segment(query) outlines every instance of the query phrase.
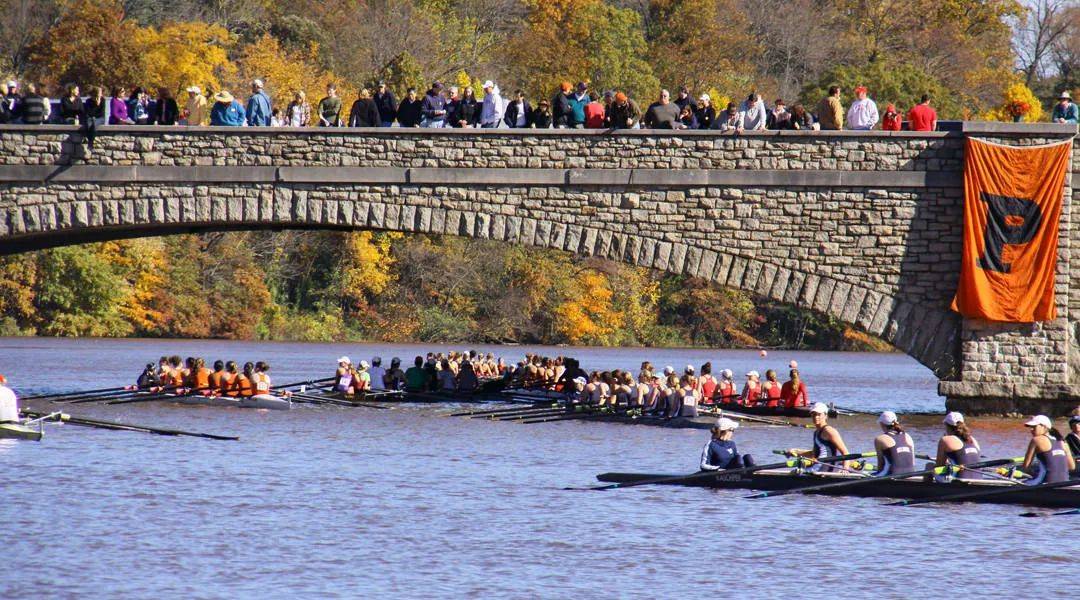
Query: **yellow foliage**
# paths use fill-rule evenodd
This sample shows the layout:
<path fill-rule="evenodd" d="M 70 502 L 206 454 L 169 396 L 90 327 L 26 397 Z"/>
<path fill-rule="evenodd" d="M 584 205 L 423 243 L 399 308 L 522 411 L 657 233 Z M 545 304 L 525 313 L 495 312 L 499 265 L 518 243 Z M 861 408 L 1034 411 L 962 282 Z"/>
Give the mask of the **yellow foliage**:
<path fill-rule="evenodd" d="M 317 65 L 318 47 L 313 45 L 303 52 L 290 53 L 271 34 L 264 34 L 261 38 L 241 48 L 238 55 L 239 75 L 231 80 L 231 93 L 243 102 L 248 94 L 250 82 L 256 78 L 264 81 L 266 91 L 271 97 L 273 106 L 282 109 L 283 114 L 297 90 L 303 90 L 312 109 L 314 122 L 318 103 L 325 94 L 326 84 L 335 83 L 342 101 L 342 120 L 347 119 L 348 109 L 356 98 L 356 88 L 336 79 L 333 73 L 323 70 Z"/>
<path fill-rule="evenodd" d="M 155 308 L 155 298 L 165 286 L 165 278 L 166 258 L 163 244 L 160 238 L 151 238 L 128 241 L 116 241 L 103 243 L 99 252 L 129 283 L 129 291 L 120 303 L 119 312 L 137 329 L 145 331 L 160 328 L 164 322 L 163 313 Z"/>
<path fill-rule="evenodd" d="M 221 81 L 235 76 L 236 68 L 228 58 L 228 53 L 233 43 L 232 35 L 221 26 L 195 21 L 194 22 L 166 23 L 159 28 L 140 28 L 136 33 L 137 45 L 143 49 L 144 71 L 144 80 L 148 85 L 165 87 L 178 94 L 188 86 L 197 85 L 204 90 L 216 90 L 221 88 Z"/>
<path fill-rule="evenodd" d="M 572 344 L 589 343 L 601 343 L 623 325 L 624 315 L 612 306 L 613 292 L 606 277 L 602 274 L 594 271 L 583 271 L 578 280 L 580 288 L 576 296 L 560 304 L 556 309 L 556 331 Z"/>
<path fill-rule="evenodd" d="M 1010 122 L 1014 121 L 1014 116 L 1009 111 L 1009 106 L 1015 103 L 1024 103 L 1029 107 L 1029 111 L 1022 118 L 1022 122 L 1038 122 L 1044 117 L 1041 102 L 1025 84 L 1017 80 L 1004 89 L 1002 100 L 999 106 L 983 114 L 982 118 L 986 120 Z"/>
<path fill-rule="evenodd" d="M 377 236 L 368 230 L 350 234 L 347 238 L 342 275 L 342 294 L 355 305 L 365 304 L 367 299 L 382 293 L 393 279 L 392 268 L 395 262 L 390 251 L 393 240 L 401 237 L 401 233 L 385 233 Z"/>

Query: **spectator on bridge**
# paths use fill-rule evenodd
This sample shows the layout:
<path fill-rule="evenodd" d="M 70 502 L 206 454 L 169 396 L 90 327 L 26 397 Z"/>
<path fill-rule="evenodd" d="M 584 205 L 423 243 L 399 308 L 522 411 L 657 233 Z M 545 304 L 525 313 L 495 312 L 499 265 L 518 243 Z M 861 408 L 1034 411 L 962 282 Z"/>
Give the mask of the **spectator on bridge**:
<path fill-rule="evenodd" d="M 821 130 L 841 130 L 843 126 L 844 110 L 840 98 L 841 91 L 839 86 L 831 86 L 828 91 L 828 96 L 822 99 L 817 108 L 816 115 Z"/>
<path fill-rule="evenodd" d="M 443 94 L 443 85 L 439 82 L 435 82 L 423 98 L 422 109 L 422 114 L 423 118 L 422 125 L 429 128 L 440 128 L 445 127 L 447 118 L 446 99 Z"/>
<path fill-rule="evenodd" d="M 678 89 L 677 97 L 673 102 L 680 108 L 680 112 L 688 106 L 690 106 L 693 110 L 694 104 L 690 96 L 690 92 L 687 86 L 683 85 Z"/>
<path fill-rule="evenodd" d="M 638 124 L 641 114 L 638 105 L 623 92 L 617 92 L 614 97 L 611 107 L 607 114 L 607 126 L 614 129 L 629 129 L 633 128 Z"/>
<path fill-rule="evenodd" d="M 391 127 L 397 117 L 398 104 L 395 96 L 388 88 L 385 81 L 380 80 L 377 84 L 377 88 L 373 98 L 379 113 L 382 127 Z"/>
<path fill-rule="evenodd" d="M 451 121 L 453 127 L 460 128 L 475 128 L 480 126 L 480 122 L 482 110 L 482 105 L 476 98 L 473 89 L 467 86 L 463 90 L 463 95 L 457 102 Z"/>
<path fill-rule="evenodd" d="M 137 125 L 145 125 L 150 123 L 150 114 L 148 108 L 147 94 L 142 87 L 135 87 L 132 91 L 127 100 L 128 117 Z"/>
<path fill-rule="evenodd" d="M 275 107 L 272 111 L 271 116 L 271 127 L 282 127 L 286 126 L 285 120 L 283 118 L 280 109 Z"/>
<path fill-rule="evenodd" d="M 319 127 L 337 127 L 341 125 L 341 121 L 340 117 L 342 102 L 338 96 L 335 84 L 331 83 L 327 85 L 327 95 L 318 103 Z"/>
<path fill-rule="evenodd" d="M 232 126 L 237 127 L 244 126 L 247 122 L 247 116 L 244 108 L 227 90 L 220 90 L 214 97 L 215 103 L 211 109 L 210 114 L 210 122 L 211 126 Z"/>
<path fill-rule="evenodd" d="M 697 122 L 693 105 L 688 104 L 680 110 L 679 122 L 682 129 L 699 129 L 698 122 Z"/>
<path fill-rule="evenodd" d="M 7 83 L 0 81 L 0 124 L 4 124 L 9 123 L 12 119 L 12 111 L 7 99 Z"/>
<path fill-rule="evenodd" d="M 678 106 L 670 101 L 670 93 L 667 89 L 662 89 L 658 101 L 649 106 L 642 121 L 644 127 L 650 129 L 679 129 L 683 127 L 679 122 L 680 110 Z"/>
<path fill-rule="evenodd" d="M 163 86 L 158 89 L 158 94 L 153 120 L 157 125 L 175 126 L 179 118 L 179 109 L 176 101 L 168 88 Z"/>
<path fill-rule="evenodd" d="M 791 116 L 786 125 L 786 129 L 797 130 L 818 130 L 820 127 L 813 114 L 806 110 L 802 104 L 796 103 L 791 110 Z"/>
<path fill-rule="evenodd" d="M 722 132 L 728 132 L 741 133 L 741 121 L 739 112 L 737 106 L 734 102 L 729 102 L 725 110 L 717 116 L 714 127 Z"/>
<path fill-rule="evenodd" d="M 571 112 L 569 127 L 579 129 L 585 128 L 585 108 L 590 101 L 588 93 L 588 85 L 584 82 L 578 82 L 575 93 L 568 97 L 568 102 Z"/>
<path fill-rule="evenodd" d="M 482 104 L 479 121 L 482 128 L 497 128 L 501 125 L 506 108 L 505 101 L 502 97 L 499 88 L 490 80 L 486 80 L 483 85 L 483 89 L 485 93 Z"/>
<path fill-rule="evenodd" d="M 77 125 L 81 124 L 84 117 L 84 105 L 79 93 L 79 88 L 77 84 L 73 83 L 69 83 L 65 88 L 65 95 L 61 98 L 60 105 L 60 116 L 62 124 L 73 125 Z"/>
<path fill-rule="evenodd" d="M 1068 91 L 1062 91 L 1058 98 L 1058 102 L 1053 109 L 1051 119 L 1052 123 L 1066 123 L 1077 124 L 1080 119 L 1080 109 L 1073 101 Z"/>
<path fill-rule="evenodd" d="M 451 86 L 447 88 L 446 99 L 446 103 L 445 107 L 446 111 L 446 123 L 445 127 L 453 127 L 454 118 L 461 100 L 458 86 Z"/>
<path fill-rule="evenodd" d="M 92 152 L 96 136 L 96 127 L 104 121 L 106 105 L 104 90 L 101 86 L 91 88 L 89 96 L 83 103 L 83 109 L 82 126 L 81 131 L 87 142 L 87 157 Z"/>
<path fill-rule="evenodd" d="M 554 128 L 569 128 L 572 124 L 572 111 L 569 100 L 571 95 L 572 83 L 564 81 L 560 85 L 560 89 L 551 100 L 551 114 Z"/>
<path fill-rule="evenodd" d="M 406 97 L 400 104 L 398 108 L 397 117 L 398 122 L 401 127 L 407 127 L 411 128 L 420 127 L 422 120 L 422 100 L 418 98 L 415 88 L 408 88 Z"/>
<path fill-rule="evenodd" d="M 859 86 L 855 88 L 856 99 L 851 105 L 847 113 L 847 119 L 848 127 L 853 130 L 871 130 L 876 126 L 879 119 L 879 114 L 876 103 L 872 99 L 868 98 L 868 89 L 864 86 Z"/>
<path fill-rule="evenodd" d="M 6 112 L 10 122 L 14 122 L 20 115 L 21 102 L 21 98 L 18 93 L 18 83 L 14 80 L 8 80 L 6 87 L 6 92 L 0 95 L 0 102 L 6 107 Z M 0 109 L 1 112 L 5 109 Z"/>
<path fill-rule="evenodd" d="M 533 109 L 526 99 L 523 91 L 519 89 L 514 92 L 514 100 L 507 105 L 504 117 L 504 121 L 509 128 L 522 128 L 531 127 L 533 120 Z"/>
<path fill-rule="evenodd" d="M 716 112 L 711 103 L 711 97 L 707 94 L 702 94 L 699 98 L 694 113 L 698 129 L 712 129 L 716 119 Z"/>
<path fill-rule="evenodd" d="M 937 127 L 937 113 L 930 105 L 930 96 L 927 94 L 923 94 L 918 105 L 909 110 L 908 114 L 909 130 L 914 131 L 935 131 Z"/>
<path fill-rule="evenodd" d="M 902 123 L 903 119 L 902 115 L 898 112 L 893 103 L 888 103 L 882 117 L 882 130 L 889 131 L 900 131 L 902 128 Z"/>
<path fill-rule="evenodd" d="M 791 115 L 782 99 L 777 99 L 774 104 L 774 108 L 768 112 L 766 128 L 772 130 L 788 129 L 787 124 L 791 120 Z"/>
<path fill-rule="evenodd" d="M 358 99 L 351 105 L 348 126 L 351 127 L 380 127 L 381 121 L 376 104 L 371 96 L 370 90 L 366 88 L 362 88 L 358 93 Z"/>
<path fill-rule="evenodd" d="M 19 112 L 23 123 L 31 125 L 40 125 L 48 122 L 51 112 L 51 108 L 49 100 L 39 95 L 35 84 L 31 83 L 26 85 L 26 93 L 21 100 Z"/>
<path fill-rule="evenodd" d="M 284 126 L 295 127 L 309 127 L 311 118 L 311 107 L 306 98 L 306 93 L 302 90 L 297 90 L 293 99 L 287 107 L 284 122 Z"/>
<path fill-rule="evenodd" d="M 546 129 L 552 128 L 553 120 L 550 104 L 547 100 L 541 100 L 536 109 L 532 111 L 529 128 Z"/>
<path fill-rule="evenodd" d="M 751 92 L 747 99 L 740 104 L 739 113 L 740 124 L 739 129 L 753 131 L 760 131 L 766 129 L 768 117 L 768 110 L 761 96 L 755 92 Z"/>
<path fill-rule="evenodd" d="M 110 109 L 109 125 L 135 124 L 128 114 L 128 106 L 124 98 L 127 90 L 122 86 L 118 86 L 112 88 L 112 97 L 110 101 Z"/>
<path fill-rule="evenodd" d="M 246 110 L 246 118 L 249 126 L 271 126 L 272 105 L 270 97 L 265 93 L 263 80 L 258 79 L 254 79 L 251 84 L 252 95 L 248 99 Z"/>
<path fill-rule="evenodd" d="M 590 93 L 590 101 L 585 107 L 585 127 L 589 129 L 600 129 L 604 128 L 606 117 L 606 113 L 605 106 L 599 100 L 599 95 L 594 91 Z"/>
<path fill-rule="evenodd" d="M 194 85 L 186 88 L 188 99 L 185 105 L 183 123 L 189 126 L 201 126 L 206 123 L 207 113 L 207 101 L 200 88 Z"/>

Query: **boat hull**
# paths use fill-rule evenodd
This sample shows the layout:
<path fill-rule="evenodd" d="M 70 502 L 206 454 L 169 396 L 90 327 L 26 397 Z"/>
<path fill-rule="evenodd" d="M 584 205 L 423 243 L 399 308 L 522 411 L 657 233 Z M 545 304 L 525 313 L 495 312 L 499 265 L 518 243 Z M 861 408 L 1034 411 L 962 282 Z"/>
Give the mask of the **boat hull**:
<path fill-rule="evenodd" d="M 35 441 L 40 441 L 44 433 L 39 429 L 29 427 L 21 424 L 13 423 L 4 423 L 0 425 L 0 439 L 15 439 Z"/>
<path fill-rule="evenodd" d="M 263 409 L 272 410 L 288 410 L 292 408 L 292 402 L 286 398 L 270 396 L 253 396 L 239 398 L 238 407 L 243 408 Z"/>
<path fill-rule="evenodd" d="M 742 406 L 735 404 L 726 404 L 718 403 L 716 404 L 703 404 L 701 408 L 714 409 L 733 412 L 746 415 L 766 417 L 799 418 L 810 418 L 809 407 L 799 408 L 771 408 L 763 406 Z M 837 418 L 839 413 L 834 409 L 830 409 L 829 418 Z"/>
<path fill-rule="evenodd" d="M 994 490 L 1016 484 L 995 480 L 969 481 L 955 480 L 949 483 L 938 483 L 919 478 L 905 480 L 888 480 L 846 487 L 820 490 L 808 493 L 824 495 L 879 498 L 916 499 L 938 498 L 962 493 Z M 790 470 L 769 470 L 750 473 L 724 475 L 722 471 L 711 477 L 702 477 L 687 481 L 666 482 L 661 484 L 726 489 L 744 489 L 760 491 L 784 491 L 828 483 L 859 479 L 859 476 L 841 473 L 802 475 L 792 474 Z M 973 498 L 971 502 L 1001 504 L 1026 505 L 1050 508 L 1080 508 L 1080 485 L 1074 488 L 1061 488 L 1045 490 L 1034 489 L 1007 494 L 992 495 L 984 498 Z M 599 481 L 613 483 L 631 483 L 667 477 L 680 477 L 676 475 L 633 473 L 606 473 L 596 476 Z"/>

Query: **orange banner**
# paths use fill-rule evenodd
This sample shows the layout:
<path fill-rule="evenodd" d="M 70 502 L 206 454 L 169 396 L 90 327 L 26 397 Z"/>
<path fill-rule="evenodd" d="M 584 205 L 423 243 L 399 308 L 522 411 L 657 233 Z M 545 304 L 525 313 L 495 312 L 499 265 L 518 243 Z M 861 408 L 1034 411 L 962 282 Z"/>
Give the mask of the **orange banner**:
<path fill-rule="evenodd" d="M 965 147 L 964 180 L 964 232 L 961 274 L 952 309 L 966 317 L 1008 322 L 1031 322 L 1055 319 L 1054 286 L 1058 249 L 1059 224 L 1063 199 L 1064 180 L 1070 163 L 1071 141 L 1046 146 L 1026 147 L 1004 146 L 968 138 Z"/>

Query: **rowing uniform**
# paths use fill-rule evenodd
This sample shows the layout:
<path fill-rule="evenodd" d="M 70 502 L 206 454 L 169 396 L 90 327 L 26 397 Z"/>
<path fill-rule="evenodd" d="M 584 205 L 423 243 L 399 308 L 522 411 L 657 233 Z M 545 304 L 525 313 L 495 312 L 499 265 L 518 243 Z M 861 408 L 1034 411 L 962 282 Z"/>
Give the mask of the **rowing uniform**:
<path fill-rule="evenodd" d="M 223 377 L 226 371 L 215 371 L 210 374 L 208 384 L 212 391 L 218 391 L 220 392 L 223 388 Z"/>
<path fill-rule="evenodd" d="M 781 396 L 786 407 L 791 408 L 804 407 L 809 406 L 808 398 L 805 383 L 800 381 L 796 390 L 790 381 L 784 383 L 781 392 Z"/>
<path fill-rule="evenodd" d="M 196 370 L 193 376 L 194 390 L 204 395 L 209 395 L 211 386 L 210 382 L 211 372 L 209 368 L 203 367 Z"/>
<path fill-rule="evenodd" d="M 1073 432 L 1069 432 L 1065 437 L 1067 446 L 1074 456 L 1080 456 L 1080 436 Z"/>
<path fill-rule="evenodd" d="M 907 433 L 892 431 L 885 433 L 894 440 L 894 445 L 882 452 L 884 461 L 872 475 L 881 476 L 896 475 L 914 472 L 915 468 L 913 442 Z"/>
<path fill-rule="evenodd" d="M 698 416 L 697 407 L 697 395 L 694 389 L 691 387 L 681 389 L 678 395 L 681 396 L 681 405 L 677 416 L 690 418 Z"/>
<path fill-rule="evenodd" d="M 700 469 L 704 471 L 713 471 L 738 468 L 744 468 L 743 458 L 738 452 L 735 442 L 731 440 L 722 440 L 712 439 L 704 446 L 701 457 Z"/>
<path fill-rule="evenodd" d="M 347 393 L 352 386 L 353 378 L 352 371 L 348 369 L 339 370 L 337 377 L 337 381 L 334 387 L 335 391 L 342 393 Z"/>
<path fill-rule="evenodd" d="M 781 398 L 781 384 L 777 382 L 766 381 L 762 388 L 762 394 L 765 401 L 765 406 L 769 408 L 777 408 L 780 406 Z M 769 387 L 765 387 L 765 384 L 769 384 Z"/>
<path fill-rule="evenodd" d="M 964 441 L 962 447 L 958 450 L 946 452 L 946 458 L 951 465 L 965 466 L 971 464 L 979 462 L 981 450 L 973 437 L 971 442 Z M 983 474 L 979 471 L 971 469 L 959 469 L 955 476 L 958 479 L 969 480 L 978 480 L 983 479 Z M 952 478 L 949 476 L 936 478 L 940 481 L 946 481 Z"/>
<path fill-rule="evenodd" d="M 266 372 L 255 372 L 252 377 L 252 381 L 254 388 L 254 397 L 260 399 L 266 398 L 269 399 L 274 399 L 274 397 L 271 393 L 271 378 Z"/>
<path fill-rule="evenodd" d="M 1051 446 L 1049 450 L 1035 453 L 1035 463 L 1036 471 L 1032 478 L 1025 483 L 1029 485 L 1037 485 L 1043 483 L 1054 483 L 1069 480 L 1069 475 L 1066 454 L 1068 450 L 1062 440 L 1051 440 Z"/>
<path fill-rule="evenodd" d="M 19 422 L 19 412 L 16 393 L 5 385 L 0 384 L 0 423 L 7 422 Z"/>
<path fill-rule="evenodd" d="M 832 457 L 839 456 L 839 450 L 835 443 L 830 440 L 825 440 L 821 434 L 825 428 L 814 430 L 812 454 L 814 458 L 820 459 L 824 457 Z M 817 463 L 811 466 L 810 470 L 815 471 L 830 471 L 834 470 L 829 464 Z"/>
<path fill-rule="evenodd" d="M 757 403 L 761 395 L 760 383 L 751 381 L 748 380 L 745 384 L 740 399 L 740 404 L 747 406 L 752 406 Z"/>
<path fill-rule="evenodd" d="M 718 384 L 717 380 L 710 374 L 706 374 L 701 377 L 700 383 L 700 387 L 705 404 L 712 404 L 714 394 Z"/>
<path fill-rule="evenodd" d="M 724 379 L 720 381 L 717 389 L 717 393 L 719 396 L 718 400 L 725 404 L 734 402 L 737 398 L 737 394 L 735 385 L 733 381 Z"/>
<path fill-rule="evenodd" d="M 239 373 L 234 378 L 232 384 L 234 391 L 235 392 L 229 395 L 243 397 L 251 397 L 253 394 L 253 390 L 251 381 L 244 373 Z"/>
<path fill-rule="evenodd" d="M 238 376 L 238 373 L 222 372 L 220 379 L 221 385 L 220 389 L 222 394 L 232 397 L 236 397 L 238 393 L 236 389 L 234 389 L 234 384 Z"/>

